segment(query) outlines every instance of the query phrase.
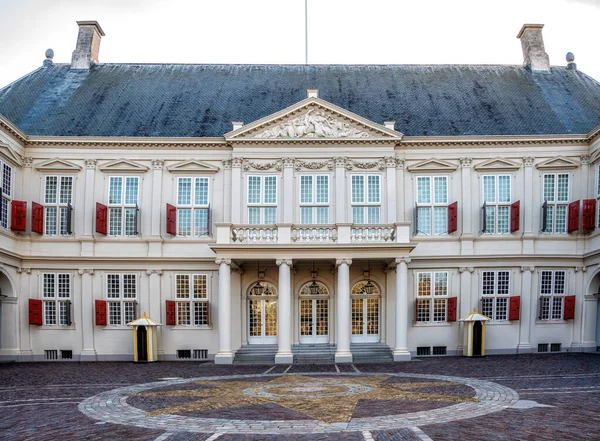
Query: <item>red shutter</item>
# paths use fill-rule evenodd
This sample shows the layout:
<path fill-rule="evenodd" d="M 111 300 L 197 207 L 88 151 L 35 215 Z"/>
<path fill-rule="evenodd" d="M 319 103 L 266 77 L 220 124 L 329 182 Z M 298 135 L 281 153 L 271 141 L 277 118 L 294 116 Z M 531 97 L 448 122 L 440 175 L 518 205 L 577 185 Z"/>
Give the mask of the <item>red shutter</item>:
<path fill-rule="evenodd" d="M 107 228 L 108 208 L 104 205 L 96 202 L 96 232 L 100 234 L 107 235 Z"/>
<path fill-rule="evenodd" d="M 457 297 L 450 297 L 452 298 L 448 298 L 447 307 L 447 321 L 450 322 L 456 322 L 457 318 Z"/>
<path fill-rule="evenodd" d="M 107 324 L 107 302 L 103 300 L 95 300 L 96 323 L 97 326 L 106 326 Z"/>
<path fill-rule="evenodd" d="M 168 325 L 172 326 L 176 325 L 176 302 L 174 301 L 167 300 L 166 303 L 166 325 Z"/>
<path fill-rule="evenodd" d="M 590 231 L 595 228 L 596 201 L 597 199 L 583 199 L 582 218 L 582 230 Z"/>
<path fill-rule="evenodd" d="M 511 223 L 510 232 L 512 233 L 518 231 L 520 227 L 520 201 L 517 201 L 512 204 L 511 205 Z"/>
<path fill-rule="evenodd" d="M 16 231 L 26 231 L 27 202 L 21 201 L 13 200 L 11 204 L 12 213 L 11 214 L 11 230 Z"/>
<path fill-rule="evenodd" d="M 44 207 L 40 204 L 32 201 L 32 220 L 31 231 L 39 234 L 43 236 L 44 230 Z"/>
<path fill-rule="evenodd" d="M 448 227 L 448 233 L 452 233 L 456 231 L 457 231 L 457 216 L 458 204 L 459 203 L 455 202 L 448 206 L 448 211 L 447 213 L 448 217 L 447 221 Z"/>
<path fill-rule="evenodd" d="M 29 299 L 29 325 L 43 325 L 42 307 L 42 300 L 33 299 Z"/>
<path fill-rule="evenodd" d="M 167 203 L 166 206 L 166 230 L 168 234 L 175 236 L 177 233 L 177 211 L 176 207 Z"/>
<path fill-rule="evenodd" d="M 520 320 L 520 296 L 511 296 L 509 299 L 509 320 Z"/>
<path fill-rule="evenodd" d="M 569 204 L 568 209 L 568 228 L 567 230 L 569 234 L 579 229 L 579 214 L 580 200 L 573 202 Z"/>
<path fill-rule="evenodd" d="M 574 295 L 570 295 L 572 296 L 565 296 L 564 299 L 564 313 L 563 318 L 566 320 L 570 319 L 574 319 L 575 315 L 575 299 L 576 299 Z"/>

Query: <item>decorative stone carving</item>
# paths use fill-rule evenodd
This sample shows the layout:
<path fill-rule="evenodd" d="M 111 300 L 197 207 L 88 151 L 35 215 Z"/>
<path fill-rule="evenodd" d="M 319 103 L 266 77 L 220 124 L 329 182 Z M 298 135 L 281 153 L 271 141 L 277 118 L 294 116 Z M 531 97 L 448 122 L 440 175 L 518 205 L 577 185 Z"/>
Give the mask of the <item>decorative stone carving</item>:
<path fill-rule="evenodd" d="M 587 272 L 587 267 L 583 266 L 582 267 L 578 266 L 579 267 L 575 267 L 575 271 L 576 273 L 581 271 L 582 272 L 584 273 Z"/>
<path fill-rule="evenodd" d="M 243 158 L 232 158 L 231 161 L 231 166 L 237 168 L 241 168 L 243 164 Z"/>
<path fill-rule="evenodd" d="M 338 167 L 345 167 L 347 163 L 348 159 L 345 157 L 335 157 L 334 160 L 335 166 Z"/>
<path fill-rule="evenodd" d="M 404 169 L 405 163 L 404 159 L 396 158 L 396 169 Z"/>
<path fill-rule="evenodd" d="M 584 154 L 583 156 L 582 154 L 580 158 L 582 165 L 586 165 L 591 163 L 592 161 L 592 155 L 590 154 Z"/>
<path fill-rule="evenodd" d="M 275 139 L 280 138 L 365 138 L 370 137 L 369 133 L 353 127 L 348 123 L 341 121 L 324 111 L 312 109 L 306 113 L 292 120 L 282 123 L 277 126 L 258 134 L 257 138 Z"/>
<path fill-rule="evenodd" d="M 341 264 L 345 264 L 349 266 L 352 264 L 352 259 L 348 258 L 344 258 L 340 259 L 336 259 L 336 267 L 340 266 Z"/>
<path fill-rule="evenodd" d="M 23 273 L 23 272 L 27 274 L 31 274 L 32 270 L 31 268 L 17 268 L 16 270 L 17 274 L 19 274 Z"/>
<path fill-rule="evenodd" d="M 470 273 L 472 273 L 474 272 L 474 268 L 472 267 L 460 267 L 459 269 L 459 273 L 461 273 L 461 274 L 467 271 Z"/>
<path fill-rule="evenodd" d="M 459 159 L 462 168 L 470 168 L 472 164 L 472 158 L 464 157 Z"/>
<path fill-rule="evenodd" d="M 232 160 L 223 160 L 222 162 L 224 170 L 225 169 L 231 169 L 232 165 Z"/>
<path fill-rule="evenodd" d="M 527 271 L 532 272 L 536 269 L 535 268 L 534 266 L 521 266 L 520 270 L 522 271 L 520 272 L 525 272 Z"/>
<path fill-rule="evenodd" d="M 78 272 L 79 275 L 87 274 L 91 276 L 94 274 L 94 269 L 79 269 Z"/>
<path fill-rule="evenodd" d="M 353 170 L 354 168 L 361 169 L 371 169 L 376 168 L 380 170 L 384 170 L 386 166 L 386 161 L 383 157 L 375 161 L 367 162 L 356 161 L 351 159 L 347 159 L 346 166 L 346 170 Z"/>
<path fill-rule="evenodd" d="M 533 166 L 533 165 L 535 158 L 533 157 L 523 157 L 523 162 L 525 166 Z"/>
<path fill-rule="evenodd" d="M 160 276 L 161 276 L 163 272 L 164 271 L 155 269 L 151 270 L 149 268 L 146 272 L 147 275 L 149 276 L 153 274 Z"/>
<path fill-rule="evenodd" d="M 279 266 L 283 265 L 284 264 L 288 266 L 292 266 L 292 260 L 290 259 L 277 259 L 276 261 L 276 265 Z"/>
<path fill-rule="evenodd" d="M 216 258 L 215 262 L 218 266 L 219 265 L 223 263 L 224 263 L 229 266 L 230 266 L 232 261 L 231 260 L 230 258 Z"/>
<path fill-rule="evenodd" d="M 156 159 L 151 161 L 153 169 L 158 170 L 162 170 L 164 167 L 164 160 Z"/>
<path fill-rule="evenodd" d="M 294 167 L 295 162 L 295 158 L 285 158 L 281 161 L 283 161 L 283 167 L 286 168 L 290 168 Z"/>
<path fill-rule="evenodd" d="M 280 171 L 282 170 L 282 165 L 280 160 L 266 163 L 257 163 L 248 161 L 244 161 L 243 167 L 244 171 L 248 171 L 252 169 L 260 171 L 265 171 L 273 169 Z"/>
<path fill-rule="evenodd" d="M 407 264 L 407 265 L 411 262 L 411 258 L 405 257 L 401 257 L 403 258 L 396 258 L 395 260 L 395 264 L 398 265 L 403 262 Z"/>
<path fill-rule="evenodd" d="M 23 167 L 30 168 L 33 166 L 33 158 L 31 157 L 22 157 Z"/>
<path fill-rule="evenodd" d="M 308 162 L 300 160 L 296 160 L 295 167 L 296 171 L 300 171 L 301 169 L 318 170 L 322 168 L 326 167 L 331 171 L 334 167 L 334 160 L 319 161 L 313 162 Z"/>
<path fill-rule="evenodd" d="M 87 159 L 84 161 L 87 169 L 95 169 L 97 166 L 97 160 L 93 159 Z"/>
<path fill-rule="evenodd" d="M 384 159 L 386 163 L 386 167 L 396 167 L 398 159 L 395 157 L 385 157 Z"/>

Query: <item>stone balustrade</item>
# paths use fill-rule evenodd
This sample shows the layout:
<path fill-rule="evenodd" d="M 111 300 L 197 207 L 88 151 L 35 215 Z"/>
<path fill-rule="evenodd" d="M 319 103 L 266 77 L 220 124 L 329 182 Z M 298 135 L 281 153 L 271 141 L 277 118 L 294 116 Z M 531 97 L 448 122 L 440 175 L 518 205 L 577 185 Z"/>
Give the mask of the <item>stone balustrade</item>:
<path fill-rule="evenodd" d="M 297 243 L 327 243 L 336 242 L 338 238 L 337 229 L 336 225 L 295 225 L 292 226 L 291 237 L 292 242 Z"/>
<path fill-rule="evenodd" d="M 395 242 L 395 231 L 396 227 L 393 225 L 363 225 L 353 224 L 351 230 L 351 242 Z"/>
<path fill-rule="evenodd" d="M 274 225 L 246 225 L 244 226 L 233 226 L 231 229 L 231 243 L 278 243 L 278 227 Z"/>

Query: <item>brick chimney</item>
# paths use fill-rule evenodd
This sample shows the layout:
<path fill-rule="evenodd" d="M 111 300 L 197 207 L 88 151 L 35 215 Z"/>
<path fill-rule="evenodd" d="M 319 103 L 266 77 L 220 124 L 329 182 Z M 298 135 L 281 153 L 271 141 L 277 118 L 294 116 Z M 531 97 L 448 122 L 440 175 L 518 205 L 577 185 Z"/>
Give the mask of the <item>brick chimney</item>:
<path fill-rule="evenodd" d="M 79 28 L 78 38 L 75 51 L 73 51 L 71 65 L 71 69 L 89 69 L 94 64 L 98 63 L 98 56 L 101 37 L 105 35 L 97 21 L 77 21 Z"/>
<path fill-rule="evenodd" d="M 549 57 L 545 51 L 542 33 L 543 24 L 524 24 L 517 36 L 521 41 L 524 59 L 524 66 L 528 67 L 533 71 L 549 71 L 550 69 Z"/>

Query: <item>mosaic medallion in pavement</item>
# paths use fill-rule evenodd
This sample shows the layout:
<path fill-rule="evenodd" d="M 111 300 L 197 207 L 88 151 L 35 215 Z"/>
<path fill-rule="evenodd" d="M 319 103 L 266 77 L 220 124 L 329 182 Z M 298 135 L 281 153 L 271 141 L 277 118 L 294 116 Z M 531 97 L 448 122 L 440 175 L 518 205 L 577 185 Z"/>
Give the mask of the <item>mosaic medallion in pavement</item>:
<path fill-rule="evenodd" d="M 408 374 L 317 374 L 304 375 L 242 375 L 226 377 L 211 377 L 183 380 L 174 380 L 131 386 L 102 393 L 81 403 L 79 409 L 90 417 L 113 423 L 201 432 L 244 433 L 308 433 L 401 428 L 463 419 L 499 411 L 513 404 L 519 398 L 515 392 L 503 386 L 485 381 L 443 376 Z"/>

